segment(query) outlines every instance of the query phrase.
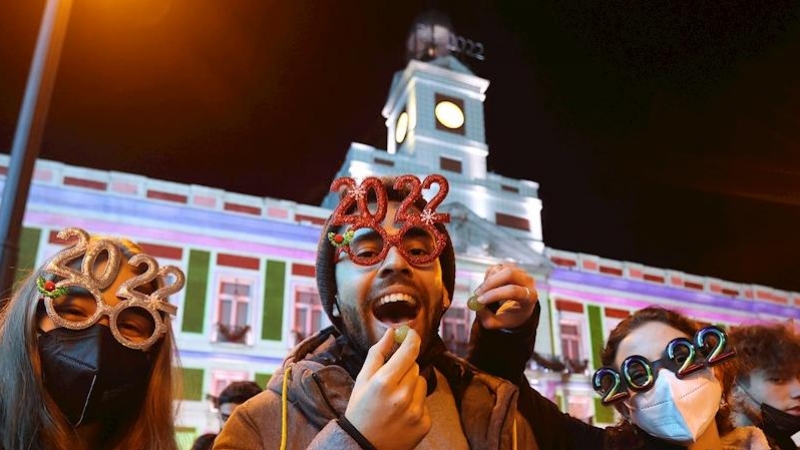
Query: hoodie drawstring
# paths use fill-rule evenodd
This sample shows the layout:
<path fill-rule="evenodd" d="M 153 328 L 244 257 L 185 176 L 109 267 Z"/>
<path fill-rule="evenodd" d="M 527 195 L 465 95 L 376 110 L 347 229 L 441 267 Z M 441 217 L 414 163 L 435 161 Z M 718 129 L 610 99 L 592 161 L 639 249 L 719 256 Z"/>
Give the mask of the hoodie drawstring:
<path fill-rule="evenodd" d="M 517 445 L 518 447 L 517 440 L 517 432 L 516 419 L 515 417 L 512 426 L 512 450 L 517 450 Z"/>

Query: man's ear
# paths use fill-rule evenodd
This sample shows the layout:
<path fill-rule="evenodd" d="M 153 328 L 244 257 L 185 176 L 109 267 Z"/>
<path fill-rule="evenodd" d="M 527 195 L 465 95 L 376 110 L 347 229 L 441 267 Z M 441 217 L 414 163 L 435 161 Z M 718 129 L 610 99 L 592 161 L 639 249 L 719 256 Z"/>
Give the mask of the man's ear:
<path fill-rule="evenodd" d="M 447 290 L 443 288 L 442 301 L 442 305 L 443 311 L 445 311 L 450 307 L 451 303 L 451 299 L 449 298 L 449 294 Z"/>

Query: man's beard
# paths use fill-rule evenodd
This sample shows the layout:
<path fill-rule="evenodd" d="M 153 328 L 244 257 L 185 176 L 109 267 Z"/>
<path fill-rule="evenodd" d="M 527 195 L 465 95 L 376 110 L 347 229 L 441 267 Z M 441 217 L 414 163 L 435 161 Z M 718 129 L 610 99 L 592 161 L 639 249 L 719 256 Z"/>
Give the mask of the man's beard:
<path fill-rule="evenodd" d="M 370 332 L 366 322 L 360 319 L 367 315 L 371 317 L 373 321 L 378 321 L 370 311 L 361 312 L 358 308 L 352 305 L 343 306 L 339 304 L 343 327 L 340 331 L 345 334 L 358 352 L 365 357 L 369 349 L 383 336 L 374 336 L 375 341 L 369 336 Z M 430 316 L 428 330 L 425 336 L 421 336 L 420 359 L 424 356 L 431 346 L 432 343 L 440 339 L 438 333 L 441 320 L 445 312 L 442 308 L 435 308 L 436 312 L 427 311 Z"/>

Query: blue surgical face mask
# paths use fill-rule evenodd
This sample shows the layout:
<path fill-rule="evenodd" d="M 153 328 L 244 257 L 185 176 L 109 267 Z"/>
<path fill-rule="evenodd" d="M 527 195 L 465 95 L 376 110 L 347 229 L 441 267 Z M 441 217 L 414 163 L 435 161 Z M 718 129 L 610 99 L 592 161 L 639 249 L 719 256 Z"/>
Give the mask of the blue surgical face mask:
<path fill-rule="evenodd" d="M 39 352 L 46 389 L 68 421 L 74 426 L 98 421 L 137 411 L 146 388 L 151 367 L 150 359 L 145 352 L 124 347 L 116 340 L 107 326 L 95 324 L 83 330 L 72 330 L 58 327 L 39 336 Z"/>
<path fill-rule="evenodd" d="M 662 369 L 652 390 L 638 393 L 625 401 L 630 411 L 631 421 L 640 428 L 652 436 L 671 442 L 688 445 L 696 441 L 714 420 L 719 407 L 722 394 L 721 386 L 710 370 L 704 370 L 684 379 L 679 379 L 670 370 Z"/>

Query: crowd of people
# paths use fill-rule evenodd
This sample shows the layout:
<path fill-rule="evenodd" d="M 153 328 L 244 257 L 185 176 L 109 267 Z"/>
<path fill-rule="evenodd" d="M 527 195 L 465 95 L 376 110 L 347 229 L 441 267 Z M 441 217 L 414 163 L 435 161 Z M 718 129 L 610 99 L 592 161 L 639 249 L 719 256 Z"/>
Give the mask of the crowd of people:
<path fill-rule="evenodd" d="M 221 432 L 201 435 L 194 443 L 194 449 L 476 449 L 714 449 L 800 449 L 800 336 L 790 325 L 780 323 L 723 328 L 699 323 L 675 311 L 656 306 L 641 309 L 620 322 L 607 337 L 600 367 L 591 380 L 603 403 L 615 409 L 621 422 L 603 429 L 567 415 L 530 385 L 524 371 L 534 349 L 540 311 L 534 277 L 513 263 L 491 265 L 469 305 L 477 313 L 466 360 L 448 352 L 437 330 L 454 297 L 456 272 L 455 254 L 446 226 L 448 215 L 435 210 L 448 193 L 447 179 L 437 174 L 423 179 L 406 175 L 390 179 L 337 179 L 331 187 L 341 198 L 320 235 L 315 272 L 321 301 L 332 325 L 296 345 L 264 389 L 251 381 L 231 385 L 215 399 L 221 422 Z M 58 236 L 72 243 L 47 261 L 20 284 L 0 316 L 0 450 L 119 449 L 176 450 L 174 419 L 177 362 L 170 317 L 177 312 L 168 297 L 183 288 L 184 274 L 174 266 L 160 266 L 138 246 L 125 238 L 94 236 L 78 228 L 66 228 Z M 420 191 L 432 188 L 435 200 L 426 203 Z"/>

